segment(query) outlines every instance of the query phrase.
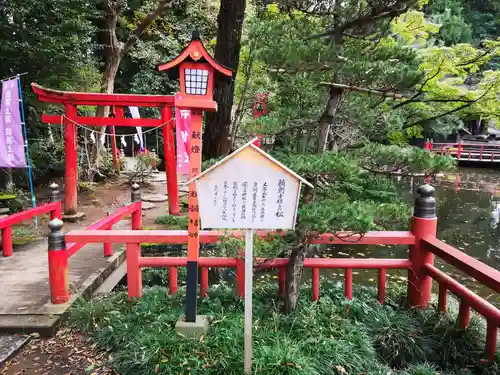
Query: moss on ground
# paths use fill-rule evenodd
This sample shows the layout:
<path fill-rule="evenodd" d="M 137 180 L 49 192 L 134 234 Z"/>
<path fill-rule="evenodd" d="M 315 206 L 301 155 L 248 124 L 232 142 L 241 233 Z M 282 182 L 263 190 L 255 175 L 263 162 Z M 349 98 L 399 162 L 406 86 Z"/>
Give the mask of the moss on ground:
<path fill-rule="evenodd" d="M 319 303 L 310 302 L 310 290 L 304 288 L 298 310 L 289 316 L 281 313 L 281 300 L 276 297 L 276 284 L 268 282 L 257 283 L 254 293 L 254 373 L 264 375 L 457 375 L 491 375 L 500 373 L 500 368 L 496 362 L 483 361 L 484 328 L 480 322 L 473 320 L 470 329 L 463 330 L 456 328 L 454 316 L 438 314 L 434 310 L 420 311 L 405 308 L 401 293 L 389 297 L 386 304 L 380 305 L 376 300 L 375 290 L 368 288 L 357 288 L 354 301 L 344 301 L 342 285 L 322 280 L 321 298 Z M 234 295 L 233 287 L 221 283 L 211 289 L 208 297 L 199 303 L 199 313 L 213 316 L 210 334 L 197 340 L 184 338 L 175 333 L 174 326 L 184 308 L 184 291 L 173 297 L 167 295 L 165 288 L 157 286 L 146 287 L 142 300 L 128 303 L 126 292 L 121 291 L 97 300 L 79 302 L 72 310 L 69 324 L 90 335 L 99 347 L 111 351 L 115 370 L 122 375 L 189 374 L 198 375 L 243 374 L 243 302 Z M 144 278 L 149 282 L 158 282 L 158 275 Z M 159 279 L 166 283 L 167 277 Z"/>

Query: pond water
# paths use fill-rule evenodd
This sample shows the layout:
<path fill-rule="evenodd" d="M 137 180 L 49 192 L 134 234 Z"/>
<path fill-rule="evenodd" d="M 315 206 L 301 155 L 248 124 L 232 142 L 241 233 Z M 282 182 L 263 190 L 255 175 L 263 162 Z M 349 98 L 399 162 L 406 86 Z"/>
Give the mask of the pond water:
<path fill-rule="evenodd" d="M 496 269 L 500 269 L 500 171 L 494 169 L 460 168 L 455 172 L 430 182 L 436 189 L 436 196 L 438 207 L 438 238 Z M 331 249 L 330 256 L 345 257 L 407 258 L 408 248 L 404 246 L 337 246 Z M 500 297 L 493 291 L 461 273 L 454 268 L 442 263 L 438 259 L 437 266 L 474 291 L 496 305 L 500 307 Z M 424 181 L 417 179 L 399 181 L 403 193 L 409 201 L 413 202 L 416 195 L 416 189 Z M 359 282 L 367 284 L 376 283 L 377 277 L 376 271 L 360 271 L 354 273 L 354 283 Z M 388 282 L 406 284 L 407 271 L 388 271 Z M 331 272 L 328 276 L 343 279 L 343 272 Z"/>

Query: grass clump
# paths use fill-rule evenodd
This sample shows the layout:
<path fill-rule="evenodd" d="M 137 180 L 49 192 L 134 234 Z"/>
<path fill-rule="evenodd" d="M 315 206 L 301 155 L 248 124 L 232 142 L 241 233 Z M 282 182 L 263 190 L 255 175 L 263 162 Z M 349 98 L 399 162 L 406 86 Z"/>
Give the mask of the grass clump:
<path fill-rule="evenodd" d="M 187 229 L 188 223 L 188 219 L 187 215 L 178 216 L 172 215 L 166 214 L 168 215 L 164 215 L 157 217 L 156 222 L 158 224 L 165 225 L 170 229 Z"/>
<path fill-rule="evenodd" d="M 470 330 L 458 330 L 452 317 L 429 311 L 418 311 L 405 308 L 398 293 L 390 297 L 384 306 L 376 302 L 375 291 L 369 288 L 357 288 L 354 301 L 344 301 L 342 286 L 332 283 L 323 282 L 321 300 L 317 303 L 312 303 L 305 287 L 298 308 L 294 313 L 286 315 L 281 312 L 281 300 L 276 297 L 276 286 L 268 282 L 258 283 L 254 291 L 253 352 L 253 372 L 262 375 L 455 375 L 490 375 L 499 373 L 496 363 L 481 362 L 484 338 L 475 322 Z M 168 296 L 164 287 L 146 287 L 141 300 L 129 303 L 125 292 L 116 292 L 107 297 L 91 301 L 81 301 L 71 310 L 70 325 L 91 335 L 100 348 L 111 351 L 116 371 L 123 375 L 184 374 L 202 375 L 243 374 L 243 302 L 226 283 L 221 283 L 210 289 L 208 297 L 199 302 L 199 313 L 213 316 L 210 334 L 198 339 L 188 339 L 177 334 L 173 329 L 184 308 L 184 290 L 174 296 Z M 163 274 L 160 281 L 166 285 L 167 280 Z"/>

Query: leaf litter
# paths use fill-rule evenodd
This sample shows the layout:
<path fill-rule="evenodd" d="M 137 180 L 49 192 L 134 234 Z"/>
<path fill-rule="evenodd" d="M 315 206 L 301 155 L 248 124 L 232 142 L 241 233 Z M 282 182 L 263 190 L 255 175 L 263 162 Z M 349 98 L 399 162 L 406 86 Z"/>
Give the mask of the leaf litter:
<path fill-rule="evenodd" d="M 95 345 L 86 337 L 69 329 L 60 329 L 53 338 L 40 338 L 38 334 L 33 334 L 31 339 L 20 352 L 0 369 L 0 375 L 29 375 L 33 374 L 44 375 L 120 375 L 110 367 L 112 359 L 110 352 L 98 350 Z"/>

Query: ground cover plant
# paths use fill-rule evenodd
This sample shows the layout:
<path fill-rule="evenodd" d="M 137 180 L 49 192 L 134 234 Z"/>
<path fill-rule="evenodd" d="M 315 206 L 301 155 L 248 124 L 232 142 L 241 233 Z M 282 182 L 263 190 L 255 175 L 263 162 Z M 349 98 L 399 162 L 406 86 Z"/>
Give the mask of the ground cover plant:
<path fill-rule="evenodd" d="M 282 312 L 283 302 L 276 295 L 276 283 L 270 281 L 270 276 L 257 284 L 254 294 L 254 373 L 265 375 L 341 375 L 453 375 L 466 374 L 491 375 L 500 373 L 500 367 L 494 362 L 483 361 L 484 329 L 482 322 L 473 319 L 469 329 L 461 330 L 456 327 L 454 314 L 441 315 L 433 309 L 422 311 L 405 308 L 404 290 L 392 291 L 385 305 L 377 303 L 375 290 L 367 287 L 356 287 L 354 301 L 346 301 L 343 296 L 343 288 L 340 283 L 322 280 L 321 298 L 318 303 L 311 303 L 307 287 L 302 294 L 297 309 L 289 315 Z M 115 370 L 122 375 L 185 374 L 243 374 L 243 301 L 235 295 L 232 286 L 221 282 L 210 289 L 209 296 L 199 303 L 199 313 L 213 316 L 210 333 L 197 339 L 188 339 L 174 332 L 174 324 L 183 312 L 184 295 L 182 289 L 175 297 L 168 296 L 163 286 L 146 286 L 142 300 L 129 303 L 125 291 L 119 291 L 96 300 L 79 302 L 72 310 L 69 324 L 91 336 L 100 349 L 111 351 Z M 147 277 L 147 270 L 145 280 L 154 283 L 158 278 Z"/>

